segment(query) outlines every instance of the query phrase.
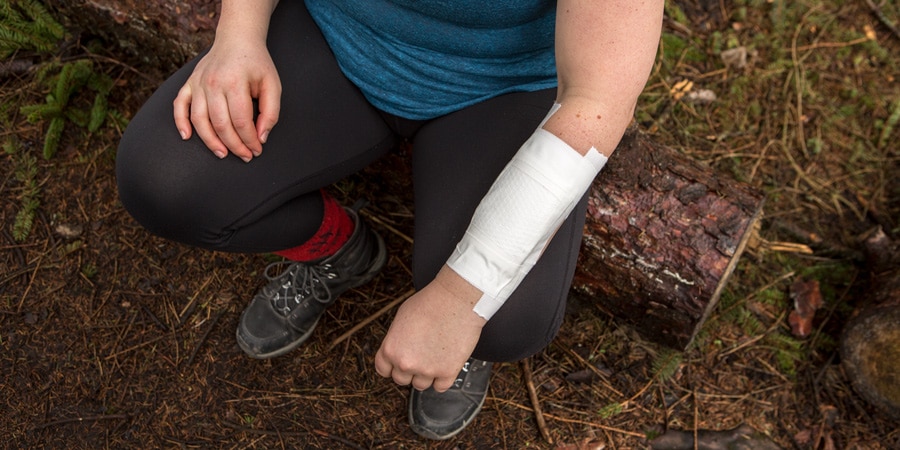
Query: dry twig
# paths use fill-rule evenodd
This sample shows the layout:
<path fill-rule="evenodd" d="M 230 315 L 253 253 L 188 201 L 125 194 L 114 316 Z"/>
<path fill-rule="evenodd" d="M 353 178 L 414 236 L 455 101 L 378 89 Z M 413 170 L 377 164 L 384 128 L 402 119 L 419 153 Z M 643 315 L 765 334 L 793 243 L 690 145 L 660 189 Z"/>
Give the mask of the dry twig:
<path fill-rule="evenodd" d="M 70 423 L 93 422 L 105 420 L 110 420 L 127 419 L 131 416 L 127 414 L 115 414 L 113 415 L 104 415 L 63 419 L 49 422 L 32 427 L 31 432 L 60 425 L 68 424 Z"/>
<path fill-rule="evenodd" d="M 547 419 L 553 419 L 561 422 L 584 425 L 597 428 L 603 430 L 629 436 L 641 438 L 646 438 L 645 434 L 608 426 L 594 422 L 567 418 L 545 413 L 542 415 Z M 534 412 L 532 408 L 509 400 L 495 397 L 492 397 L 492 400 L 502 402 L 523 410 Z"/>
<path fill-rule="evenodd" d="M 378 311 L 365 319 L 340 336 L 333 340 L 326 350 L 329 351 L 339 344 L 364 327 L 396 306 L 404 301 L 415 293 L 415 289 L 411 289 L 400 296 L 387 305 L 382 308 Z"/>
<path fill-rule="evenodd" d="M 894 36 L 900 39 L 900 31 L 894 23 L 887 18 L 879 6 L 875 4 L 872 0 L 864 0 L 870 9 L 882 24 L 892 32 Z"/>
<path fill-rule="evenodd" d="M 220 310 L 214 317 L 211 323 L 197 344 L 194 348 L 184 366 L 190 366 L 193 362 L 199 350 L 207 340 L 211 332 L 219 320 L 225 312 L 225 310 Z"/>
<path fill-rule="evenodd" d="M 525 378 L 526 386 L 532 404 L 535 417 L 538 427 L 542 436 L 547 443 L 552 445 L 554 442 L 549 433 L 540 405 L 538 396 L 534 384 L 532 376 L 532 372 L 529 358 L 522 359 L 522 370 Z"/>

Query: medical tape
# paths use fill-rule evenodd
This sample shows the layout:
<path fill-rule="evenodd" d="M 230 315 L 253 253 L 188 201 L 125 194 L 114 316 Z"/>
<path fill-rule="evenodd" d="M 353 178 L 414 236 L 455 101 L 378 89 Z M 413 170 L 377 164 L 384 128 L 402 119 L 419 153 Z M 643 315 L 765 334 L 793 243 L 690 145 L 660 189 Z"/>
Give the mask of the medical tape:
<path fill-rule="evenodd" d="M 519 150 L 498 177 L 477 208 L 464 236 L 446 264 L 457 273 L 484 293 L 473 309 L 477 314 L 489 320 L 510 296 L 537 261 L 549 241 L 583 195 L 608 159 L 593 147 L 583 156 L 559 138 L 542 128 L 538 128 Z M 559 108 L 555 104 L 547 119 Z"/>

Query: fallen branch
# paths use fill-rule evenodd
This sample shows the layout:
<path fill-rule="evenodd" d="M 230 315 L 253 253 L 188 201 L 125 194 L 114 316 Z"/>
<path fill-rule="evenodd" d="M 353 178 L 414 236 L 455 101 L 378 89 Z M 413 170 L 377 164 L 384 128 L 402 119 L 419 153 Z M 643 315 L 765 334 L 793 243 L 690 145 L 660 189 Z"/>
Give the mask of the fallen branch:
<path fill-rule="evenodd" d="M 743 424 L 733 429 L 720 431 L 714 430 L 696 430 L 691 431 L 669 430 L 650 442 L 650 449 L 655 450 L 722 450 L 735 448 L 744 449 L 769 450 L 782 450 L 771 439 L 746 424 Z"/>
<path fill-rule="evenodd" d="M 540 405 L 538 396 L 532 378 L 532 372 L 529 358 L 522 359 L 522 369 L 525 379 L 526 385 L 533 408 L 536 421 L 541 434 L 545 441 L 551 445 L 554 443 L 552 438 L 549 433 Z"/>
<path fill-rule="evenodd" d="M 29 71 L 34 66 L 34 62 L 30 59 L 13 59 L 0 62 L 0 79 L 4 79 L 13 76 L 21 75 Z"/>

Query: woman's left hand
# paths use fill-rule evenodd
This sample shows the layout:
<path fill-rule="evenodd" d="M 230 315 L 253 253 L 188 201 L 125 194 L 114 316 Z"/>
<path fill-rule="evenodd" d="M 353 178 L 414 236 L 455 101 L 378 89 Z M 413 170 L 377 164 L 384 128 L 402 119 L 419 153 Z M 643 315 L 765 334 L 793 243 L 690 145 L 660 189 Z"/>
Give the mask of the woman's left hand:
<path fill-rule="evenodd" d="M 376 373 L 386 378 L 391 378 L 399 385 L 411 385 L 420 391 L 432 387 L 440 393 L 450 388 L 477 344 L 481 330 L 487 321 L 473 311 L 474 304 L 481 298 L 481 292 L 460 277 L 448 267 L 444 266 L 434 281 L 408 299 L 399 309 L 375 357 Z"/>

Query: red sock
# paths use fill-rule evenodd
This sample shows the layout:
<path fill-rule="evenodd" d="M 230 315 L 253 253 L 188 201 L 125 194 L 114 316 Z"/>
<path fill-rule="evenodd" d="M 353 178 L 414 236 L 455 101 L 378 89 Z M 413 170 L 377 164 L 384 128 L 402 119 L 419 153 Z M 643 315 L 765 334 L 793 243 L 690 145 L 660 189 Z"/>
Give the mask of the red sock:
<path fill-rule="evenodd" d="M 323 190 L 321 190 L 324 206 L 324 214 L 322 222 L 316 234 L 306 242 L 296 247 L 274 252 L 278 255 L 293 261 L 311 261 L 333 255 L 347 242 L 354 229 L 353 221 L 344 208 L 332 197 Z"/>

